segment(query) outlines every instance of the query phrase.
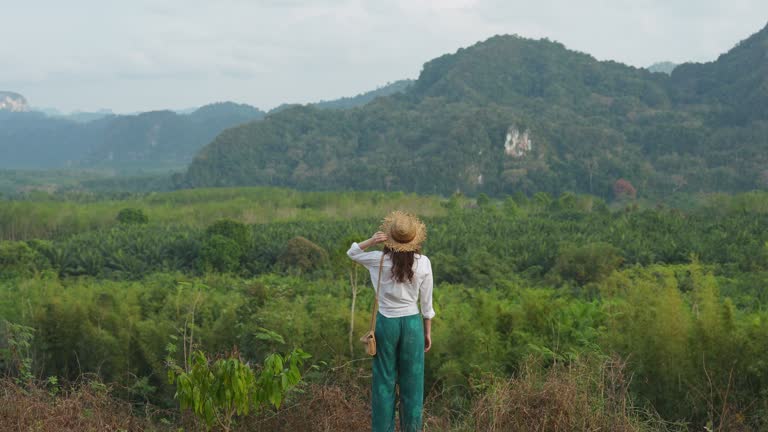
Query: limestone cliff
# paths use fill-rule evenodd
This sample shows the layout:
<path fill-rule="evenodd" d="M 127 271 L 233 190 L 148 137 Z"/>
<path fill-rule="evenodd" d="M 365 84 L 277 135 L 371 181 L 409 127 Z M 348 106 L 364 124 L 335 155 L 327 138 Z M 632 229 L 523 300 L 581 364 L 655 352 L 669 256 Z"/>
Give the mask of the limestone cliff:
<path fill-rule="evenodd" d="M 17 93 L 4 91 L 0 91 L 0 111 L 22 112 L 29 111 L 29 106 L 26 99 L 21 95 Z"/>

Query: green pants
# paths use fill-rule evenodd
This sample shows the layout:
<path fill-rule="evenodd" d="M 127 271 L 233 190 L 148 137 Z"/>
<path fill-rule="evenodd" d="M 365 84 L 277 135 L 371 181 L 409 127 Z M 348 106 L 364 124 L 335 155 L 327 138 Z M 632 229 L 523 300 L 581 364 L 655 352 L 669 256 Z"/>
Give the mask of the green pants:
<path fill-rule="evenodd" d="M 400 403 L 399 407 L 401 432 L 416 432 L 422 430 L 422 417 L 424 382 L 424 333 L 422 316 L 419 314 L 395 318 L 388 318 L 378 313 L 375 332 L 377 352 L 373 359 L 372 416 L 372 432 L 393 432 L 395 428 L 395 383 L 399 385 Z"/>

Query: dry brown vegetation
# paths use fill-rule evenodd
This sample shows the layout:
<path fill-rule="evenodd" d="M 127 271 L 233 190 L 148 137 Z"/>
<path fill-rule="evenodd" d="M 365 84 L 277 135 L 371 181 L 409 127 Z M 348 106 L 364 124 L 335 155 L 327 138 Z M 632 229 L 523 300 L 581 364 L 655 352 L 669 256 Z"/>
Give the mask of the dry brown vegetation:
<path fill-rule="evenodd" d="M 10 379 L 0 380 L 0 431 L 24 431 L 55 432 L 76 431 L 134 431 L 157 430 L 145 416 L 136 415 L 130 404 L 111 396 L 109 388 L 102 385 L 83 384 L 74 389 L 55 396 L 42 387 L 31 386 L 20 386 Z"/>
<path fill-rule="evenodd" d="M 595 373 L 595 367 L 588 362 L 569 365 L 555 365 L 545 371 L 529 363 L 525 365 L 519 377 L 510 379 L 491 378 L 487 390 L 474 401 L 469 418 L 474 422 L 474 429 L 491 432 L 556 432 L 587 431 L 636 432 L 656 430 L 669 430 L 669 426 L 650 415 L 633 409 L 628 390 L 629 380 L 625 375 L 624 364 L 618 360 L 607 360 L 597 367 L 599 373 Z"/>
<path fill-rule="evenodd" d="M 471 401 L 461 413 L 447 408 L 444 395 L 432 391 L 426 403 L 425 431 L 552 432 L 595 431 L 633 432 L 686 430 L 660 421 L 657 417 L 634 408 L 628 392 L 629 379 L 621 361 L 613 359 L 602 362 L 584 361 L 569 365 L 553 365 L 544 369 L 533 362 L 527 363 L 516 377 L 502 378 L 492 376 L 482 377 L 473 383 Z M 53 397 L 45 388 L 24 388 L 9 380 L 0 381 L 0 431 L 141 431 L 204 430 L 188 416 L 181 420 L 176 413 L 133 409 L 131 405 L 112 396 L 108 388 L 87 382 Z M 349 369 L 340 374 L 326 376 L 326 382 L 305 384 L 277 411 L 264 412 L 241 419 L 238 431 L 298 431 L 317 432 L 370 430 L 369 390 L 365 381 L 358 378 L 363 370 Z M 170 418 L 172 422 L 160 421 L 161 417 Z"/>

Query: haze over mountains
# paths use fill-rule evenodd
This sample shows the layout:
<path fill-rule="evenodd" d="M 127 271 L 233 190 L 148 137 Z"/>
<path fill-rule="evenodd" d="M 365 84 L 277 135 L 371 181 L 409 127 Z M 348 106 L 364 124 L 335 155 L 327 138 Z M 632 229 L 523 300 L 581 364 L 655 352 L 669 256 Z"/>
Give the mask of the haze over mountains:
<path fill-rule="evenodd" d="M 186 174 L 176 178 L 177 187 L 271 185 L 310 189 L 380 189 L 449 194 L 454 192 L 499 194 L 574 191 L 611 197 L 613 184 L 621 177 L 630 181 L 642 195 L 660 197 L 679 192 L 742 191 L 768 187 L 768 26 L 710 63 L 677 65 L 661 62 L 645 70 L 610 61 L 601 61 L 548 40 L 532 40 L 514 36 L 497 36 L 427 62 L 417 80 L 401 80 L 359 96 L 305 105 L 283 105 L 267 113 L 250 106 L 231 103 L 212 104 L 186 114 L 163 110 L 132 115 L 107 115 L 94 121 L 78 122 L 37 113 L 0 111 L 0 168 L 108 167 L 122 169 L 179 169 L 192 162 Z"/>
<path fill-rule="evenodd" d="M 63 117 L 51 117 L 39 112 L 0 112 L 0 168 L 31 169 L 73 167 L 89 168 L 104 167 L 128 170 L 133 168 L 150 169 L 178 169 L 188 163 L 199 149 L 214 138 L 220 131 L 238 124 L 263 117 L 264 112 L 250 106 L 231 103 L 220 103 L 206 106 L 186 115 L 168 111 L 157 111 L 131 115 L 108 115 L 89 122 L 76 121 Z"/>
<path fill-rule="evenodd" d="M 178 112 L 165 110 L 128 115 L 114 115 L 111 111 L 89 112 L 77 112 L 66 115 L 52 111 L 46 113 L 33 111 L 21 94 L 2 92 L 0 98 L 8 108 L 0 108 L 0 168 L 13 169 L 39 169 L 68 167 L 89 168 L 109 168 L 129 173 L 144 170 L 178 169 L 186 167 L 201 148 L 210 142 L 223 130 L 236 125 L 263 118 L 266 113 L 252 106 L 230 102 L 210 104 L 200 108 Z M 356 96 L 310 104 L 322 109 L 342 109 L 363 105 L 377 97 L 389 95 L 404 90 L 413 81 L 401 80 Z M 277 112 L 292 105 L 284 105 L 270 111 Z"/>
<path fill-rule="evenodd" d="M 498 36 L 426 63 L 417 81 L 402 93 L 380 98 L 360 108 L 342 111 L 325 111 L 310 107 L 294 107 L 249 124 L 225 131 L 196 157 L 185 178 L 184 186 L 278 185 L 306 189 L 385 189 L 447 194 L 454 192 L 485 193 L 587 192 L 609 197 L 616 180 L 626 178 L 645 196 L 663 196 L 676 192 L 722 191 L 731 192 L 768 188 L 768 30 L 764 28 L 712 63 L 679 65 L 669 76 L 608 61 L 601 62 L 549 40 L 530 40 L 515 36 Z"/>

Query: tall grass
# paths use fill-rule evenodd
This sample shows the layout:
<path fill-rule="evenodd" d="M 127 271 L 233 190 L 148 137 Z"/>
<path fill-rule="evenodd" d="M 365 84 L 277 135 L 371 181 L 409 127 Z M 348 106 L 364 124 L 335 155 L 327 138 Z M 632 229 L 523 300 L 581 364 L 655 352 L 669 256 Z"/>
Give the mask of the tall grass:
<path fill-rule="evenodd" d="M 153 193 L 125 199 L 114 199 L 74 201 L 63 201 L 55 199 L 18 201 L 0 201 L 0 240 L 47 239 L 117 224 L 116 216 L 122 208 L 138 208 L 148 215 L 151 224 L 205 226 L 219 219 L 226 218 L 250 224 L 261 224 L 284 221 L 343 220 L 358 218 L 377 218 L 394 209 L 408 210 L 425 217 L 439 216 L 445 213 L 439 197 L 400 193 L 366 192 L 300 192 L 288 189 L 255 187 L 251 188 L 226 188 L 185 190 L 163 193 Z"/>

